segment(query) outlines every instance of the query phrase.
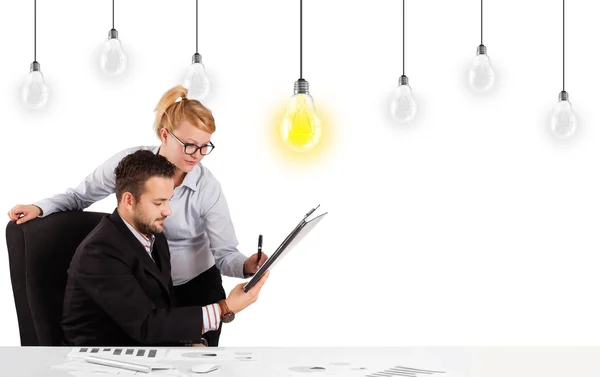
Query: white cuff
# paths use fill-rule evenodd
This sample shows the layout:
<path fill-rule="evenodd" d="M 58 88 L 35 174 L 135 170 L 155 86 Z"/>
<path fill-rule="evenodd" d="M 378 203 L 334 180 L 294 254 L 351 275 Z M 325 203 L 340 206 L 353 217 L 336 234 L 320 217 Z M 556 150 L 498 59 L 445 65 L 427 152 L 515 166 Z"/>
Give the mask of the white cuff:
<path fill-rule="evenodd" d="M 221 322 L 220 317 L 221 317 L 220 313 L 220 309 L 218 304 L 213 304 L 202 307 L 203 322 L 203 326 L 202 331 L 203 334 L 209 331 L 213 331 L 218 330 Z"/>

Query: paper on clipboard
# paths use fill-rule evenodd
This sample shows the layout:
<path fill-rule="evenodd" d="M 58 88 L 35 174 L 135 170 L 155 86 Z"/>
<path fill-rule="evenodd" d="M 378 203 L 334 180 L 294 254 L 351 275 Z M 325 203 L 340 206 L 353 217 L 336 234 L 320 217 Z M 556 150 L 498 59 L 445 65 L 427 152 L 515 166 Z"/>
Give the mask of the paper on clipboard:
<path fill-rule="evenodd" d="M 290 233 L 273 254 L 260 268 L 249 282 L 244 287 L 244 291 L 247 292 L 258 282 L 264 273 L 272 268 L 304 238 L 316 224 L 320 222 L 327 212 L 318 215 L 314 215 L 315 211 L 318 209 L 320 205 L 310 210 L 299 223 Z"/>

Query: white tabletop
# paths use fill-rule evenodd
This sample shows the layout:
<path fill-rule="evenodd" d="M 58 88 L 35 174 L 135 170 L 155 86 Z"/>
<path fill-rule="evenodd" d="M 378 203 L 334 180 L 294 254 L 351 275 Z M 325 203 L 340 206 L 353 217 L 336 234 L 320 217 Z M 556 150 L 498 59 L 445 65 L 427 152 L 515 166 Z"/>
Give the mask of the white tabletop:
<path fill-rule="evenodd" d="M 413 377 L 561 377 L 570 376 L 585 377 L 600 376 L 600 348 L 552 348 L 548 347 L 518 348 L 489 347 L 473 348 L 432 347 L 373 348 L 181 348 L 165 349 L 168 355 L 159 363 L 174 365 L 178 369 L 166 372 L 138 373 L 137 376 L 173 376 L 177 375 L 225 377 L 234 376 L 255 377 L 288 376 L 310 376 Z M 97 373 L 56 368 L 73 359 L 66 357 L 73 348 L 49 347 L 2 347 L 0 351 L 0 376 L 67 376 L 85 377 L 90 376 L 119 377 L 133 376 L 132 372 Z M 220 364 L 219 370 L 206 374 L 196 374 L 191 371 L 192 366 L 205 363 Z"/>

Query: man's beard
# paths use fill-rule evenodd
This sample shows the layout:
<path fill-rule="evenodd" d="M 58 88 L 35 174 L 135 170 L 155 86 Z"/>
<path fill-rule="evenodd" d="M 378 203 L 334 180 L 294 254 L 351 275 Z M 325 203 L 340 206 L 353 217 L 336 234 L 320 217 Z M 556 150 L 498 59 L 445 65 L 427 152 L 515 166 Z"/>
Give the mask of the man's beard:
<path fill-rule="evenodd" d="M 133 220 L 135 227 L 143 234 L 148 235 L 162 233 L 163 229 L 160 229 L 158 225 L 154 222 L 157 220 L 162 220 L 166 218 L 166 217 L 149 221 L 142 216 L 137 210 L 135 216 Z"/>

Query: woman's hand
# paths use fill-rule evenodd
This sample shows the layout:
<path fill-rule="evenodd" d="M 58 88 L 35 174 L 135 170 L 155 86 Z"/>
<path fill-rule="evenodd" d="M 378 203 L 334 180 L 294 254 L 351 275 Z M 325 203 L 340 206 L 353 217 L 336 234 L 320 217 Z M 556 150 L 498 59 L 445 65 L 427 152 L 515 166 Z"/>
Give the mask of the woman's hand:
<path fill-rule="evenodd" d="M 258 252 L 250 257 L 244 262 L 243 271 L 244 275 L 251 275 L 256 273 L 261 266 L 265 263 L 268 258 L 266 254 L 265 253 L 261 253 L 261 257 L 259 261 L 258 258 Z"/>
<path fill-rule="evenodd" d="M 21 224 L 36 218 L 42 214 L 42 209 L 35 205 L 15 205 L 8 213 L 10 220 L 14 221 L 18 224 Z"/>

